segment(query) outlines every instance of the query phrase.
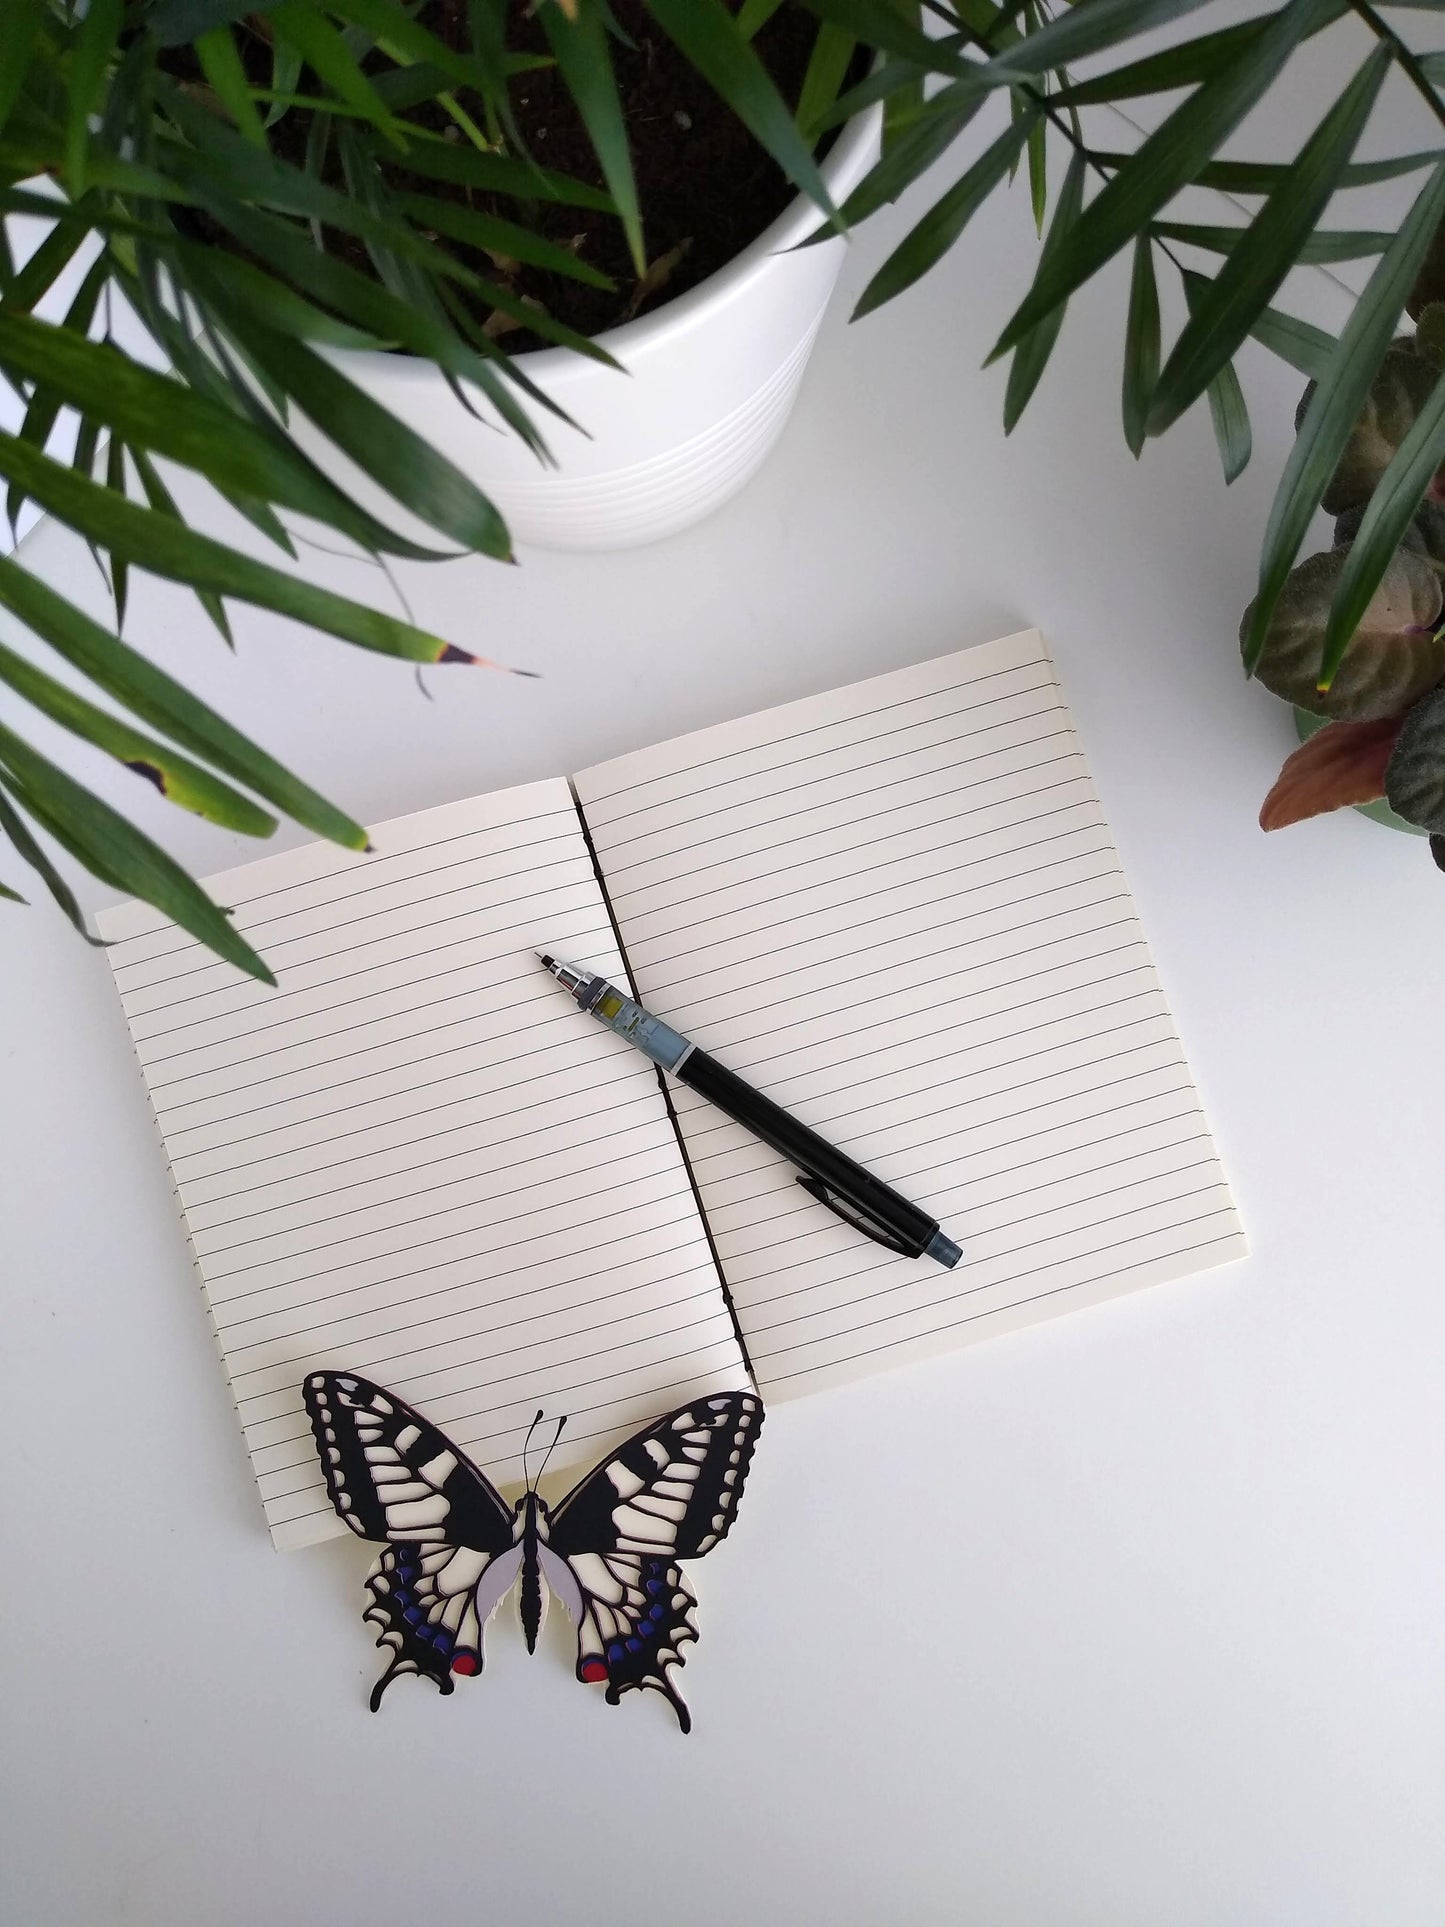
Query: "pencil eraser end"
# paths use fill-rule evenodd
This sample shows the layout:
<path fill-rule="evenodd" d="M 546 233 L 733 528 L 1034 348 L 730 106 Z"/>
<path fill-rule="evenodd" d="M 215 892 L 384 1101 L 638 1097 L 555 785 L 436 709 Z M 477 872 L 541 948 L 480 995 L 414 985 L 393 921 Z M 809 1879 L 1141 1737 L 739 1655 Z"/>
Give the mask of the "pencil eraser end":
<path fill-rule="evenodd" d="M 939 1230 L 935 1232 L 923 1254 L 933 1258 L 948 1268 L 953 1268 L 959 1263 L 962 1254 L 960 1247 Z"/>

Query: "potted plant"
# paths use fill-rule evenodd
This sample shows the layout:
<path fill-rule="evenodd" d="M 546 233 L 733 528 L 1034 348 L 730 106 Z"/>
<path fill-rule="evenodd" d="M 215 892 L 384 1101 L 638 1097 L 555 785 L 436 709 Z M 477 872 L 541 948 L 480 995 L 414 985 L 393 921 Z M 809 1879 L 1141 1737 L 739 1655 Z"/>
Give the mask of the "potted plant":
<path fill-rule="evenodd" d="M 908 288 L 963 236 L 975 211 L 1019 172 L 1043 236 L 1034 280 L 1000 335 L 1010 429 L 1036 390 L 1074 290 L 1125 249 L 1134 257 L 1121 360 L 1123 429 L 1134 451 L 1207 398 L 1228 480 L 1249 458 L 1248 414 L 1231 358 L 1251 334 L 1316 381 L 1267 536 L 1246 660 L 1258 659 L 1317 502 L 1342 455 L 1445 210 L 1445 165 L 1436 149 L 1361 163 L 1354 154 L 1388 73 L 1402 74 L 1445 125 L 1434 60 L 1360 0 L 1290 0 L 1248 21 L 1199 22 L 1200 0 L 1095 0 L 1052 15 L 1039 0 L 641 0 L 636 12 L 769 156 L 785 195 L 808 197 L 815 284 L 756 360 L 736 330 L 747 305 L 682 287 L 692 267 L 646 228 L 633 159 L 641 124 L 617 78 L 622 29 L 604 0 L 280 0 L 0 0 L 0 212 L 48 220 L 47 240 L 24 262 L 0 251 L 0 371 L 24 406 L 23 426 L 0 440 L 11 515 L 28 498 L 84 535 L 110 572 L 118 633 L 94 623 L 14 556 L 0 558 L 0 603 L 38 647 L 0 649 L 7 691 L 205 817 L 261 836 L 279 813 L 360 850 L 365 832 L 120 638 L 129 571 L 144 568 L 186 583 L 224 634 L 239 603 L 277 610 L 347 642 L 413 661 L 476 661 L 448 639 L 319 588 L 296 569 L 287 520 L 302 516 L 376 554 L 512 556 L 508 515 L 546 537 L 558 521 L 526 469 L 555 437 L 597 540 L 635 537 L 715 499 L 759 457 L 785 410 L 837 239 L 942 162 L 949 182 L 872 278 L 857 308 L 863 314 Z M 116 888 L 145 898 L 241 968 L 270 979 L 265 965 L 171 858 L 5 721 L 0 724 L 0 840 L 83 922 L 52 845 Z M 595 283 L 600 272 L 623 304 L 658 303 L 614 338 L 640 361 L 651 335 L 681 338 L 716 308 L 743 372 L 719 424 L 684 375 L 672 455 L 641 439 L 646 409 L 611 367 L 609 326 L 574 326 L 528 282 Z M 1356 33 L 1352 75 L 1293 161 L 1268 164 L 1219 157 L 1227 140 L 1315 35 Z M 1330 654 L 1385 580 L 1435 468 L 1420 452 L 1439 433 L 1433 401 L 1386 470 L 1333 602 Z M 1291 266 L 1374 250 L 1380 262 L 1338 342 L 1271 305 Z M 1336 189 L 1412 174 L 1421 182 L 1397 230 L 1364 236 L 1319 225 Z M 585 136 L 585 165 L 549 166 L 538 128 L 519 125 L 520 93 L 541 75 L 563 91 Z M 197 476 L 232 502 L 281 555 L 276 562 L 201 535 L 185 517 Z M 635 431 L 632 519 L 599 516 L 597 500 L 628 493 L 579 469 L 570 414 L 607 450 Z M 629 285 L 571 247 L 557 210 L 605 215 L 622 239 Z M 1178 195 L 1201 185 L 1258 200 L 1252 218 L 1221 227 L 1172 218 Z M 762 33 L 791 18 L 808 32 L 802 80 L 783 89 L 764 60 Z M 1166 111 L 1131 152 L 1118 151 L 1114 104 L 1164 95 Z M 804 223 L 751 238 L 713 293 L 747 282 Z M 1165 355 L 1156 273 L 1178 273 L 1189 315 Z M 519 442 L 489 478 L 471 429 L 478 414 Z M 60 319 L 40 321 L 34 310 L 70 263 L 81 275 Z M 883 108 L 882 155 L 855 181 L 870 136 L 864 115 Z M 1135 38 L 1188 14 L 1174 45 L 1136 51 Z M 581 387 L 584 362 L 609 371 L 606 404 Z M 79 419 L 74 454 L 52 437 L 65 410 Z M 149 342 L 120 346 L 127 312 Z"/>
<path fill-rule="evenodd" d="M 819 24 L 798 7 L 742 9 L 742 32 L 798 112 L 791 168 L 812 192 L 797 189 L 661 31 L 640 0 L 613 3 L 626 36 L 610 50 L 623 121 L 631 129 L 635 185 L 614 181 L 620 205 L 639 204 L 647 237 L 629 259 L 621 224 L 608 209 L 534 209 L 580 263 L 605 262 L 612 290 L 541 273 L 533 277 L 548 309 L 591 338 L 592 355 L 541 340 L 519 353 L 513 344 L 528 332 L 516 314 L 491 317 L 525 377 L 556 411 L 540 423 L 549 457 L 459 407 L 428 360 L 392 352 L 344 352 L 347 372 L 390 410 L 414 423 L 486 492 L 517 542 L 561 549 L 613 549 L 659 539 L 704 517 L 740 488 L 765 458 L 787 419 L 844 256 L 841 233 L 803 248 L 818 224 L 818 201 L 844 201 L 877 155 L 880 107 L 866 106 L 839 129 L 822 128 L 858 50 L 853 36 Z M 587 169 L 587 131 L 566 77 L 608 62 L 599 15 L 550 8 L 536 42 L 559 56 L 554 75 L 531 74 L 513 93 L 519 135 L 528 148 Z M 431 163 L 463 175 L 471 165 L 458 140 Z"/>
<path fill-rule="evenodd" d="M 1266 831 L 1351 806 L 1392 827 L 1428 837 L 1434 861 L 1445 870 L 1445 603 L 1440 585 L 1445 553 L 1445 439 L 1437 425 L 1445 395 L 1439 379 L 1445 347 L 1445 250 L 1438 242 L 1406 304 L 1417 329 L 1389 345 L 1319 503 L 1335 519 L 1332 548 L 1309 557 L 1290 572 L 1268 621 L 1257 626 L 1254 604 L 1246 612 L 1240 635 L 1256 677 L 1293 706 L 1301 745 L 1288 757 L 1259 814 Z M 1371 592 L 1359 585 L 1376 571 L 1372 556 L 1386 555 L 1385 569 Z M 1297 421 L 1303 430 L 1316 392 L 1311 384 L 1301 401 Z"/>

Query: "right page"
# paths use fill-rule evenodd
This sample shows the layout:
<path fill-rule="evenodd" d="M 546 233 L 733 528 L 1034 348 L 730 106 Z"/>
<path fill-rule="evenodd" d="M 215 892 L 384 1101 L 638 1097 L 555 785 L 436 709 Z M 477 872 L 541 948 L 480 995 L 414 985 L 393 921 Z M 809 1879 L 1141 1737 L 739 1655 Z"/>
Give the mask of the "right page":
<path fill-rule="evenodd" d="M 760 1387 L 768 1397 L 792 1396 L 1244 1255 L 1244 1235 L 1044 641 L 1028 632 L 618 758 L 574 779 L 638 992 L 646 1006 L 938 1219 L 965 1254 L 954 1271 L 879 1249 L 801 1191 L 784 1161 L 683 1086 L 673 1086 L 682 1135 Z"/>

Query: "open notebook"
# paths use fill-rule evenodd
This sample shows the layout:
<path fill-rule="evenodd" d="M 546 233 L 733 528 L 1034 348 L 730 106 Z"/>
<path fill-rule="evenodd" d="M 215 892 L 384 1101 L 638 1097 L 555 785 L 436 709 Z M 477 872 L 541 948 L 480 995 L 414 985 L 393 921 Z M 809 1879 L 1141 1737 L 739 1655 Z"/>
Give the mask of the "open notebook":
<path fill-rule="evenodd" d="M 536 1410 L 571 1414 L 554 1466 L 593 1461 L 628 1431 L 701 1392 L 755 1384 L 767 1400 L 796 1395 L 1243 1255 L 1244 1237 L 1045 646 L 1032 631 L 650 748 L 583 772 L 416 814 L 373 831 L 377 854 L 362 860 L 320 843 L 207 880 L 280 977 L 275 992 L 242 978 L 141 904 L 122 905 L 100 919 L 275 1542 L 290 1547 L 338 1534 L 299 1397 L 303 1376 L 320 1367 L 356 1368 L 423 1408 L 503 1486 L 518 1479 L 521 1437 Z M 641 1001 L 941 1220 L 965 1252 L 956 1271 L 879 1250 L 807 1196 L 778 1157 L 579 1011 L 535 961 L 544 949 L 630 984 Z"/>

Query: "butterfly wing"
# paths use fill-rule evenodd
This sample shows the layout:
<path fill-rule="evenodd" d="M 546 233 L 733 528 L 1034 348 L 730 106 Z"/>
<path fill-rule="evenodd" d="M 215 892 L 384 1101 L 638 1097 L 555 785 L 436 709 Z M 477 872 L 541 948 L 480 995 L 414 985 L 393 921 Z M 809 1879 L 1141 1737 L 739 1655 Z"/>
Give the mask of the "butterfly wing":
<path fill-rule="evenodd" d="M 725 1536 L 735 1515 L 763 1416 L 761 1400 L 749 1393 L 726 1393 L 700 1399 L 647 1427 L 579 1483 L 550 1517 L 546 1553 L 565 1561 L 580 1594 L 577 1676 L 587 1683 L 605 1683 L 608 1702 L 615 1705 L 625 1691 L 649 1688 L 665 1693 L 686 1732 L 691 1718 L 669 1675 L 684 1662 L 683 1647 L 698 1638 L 693 1612 L 695 1599 L 676 1561 L 706 1553 Z"/>
<path fill-rule="evenodd" d="M 366 1581 L 372 1599 L 363 1617 L 381 1628 L 377 1643 L 391 1649 L 391 1662 L 371 1693 L 375 1711 L 388 1684 L 401 1673 L 430 1677 L 444 1695 L 454 1691 L 453 1674 L 471 1675 L 482 1671 L 484 1626 L 515 1580 L 521 1548 L 514 1544 L 514 1516 L 489 1481 L 444 1434 L 396 1396 L 355 1375 L 329 1372 L 309 1376 L 302 1391 L 333 1505 L 345 1524 L 361 1538 L 388 1542 Z"/>

